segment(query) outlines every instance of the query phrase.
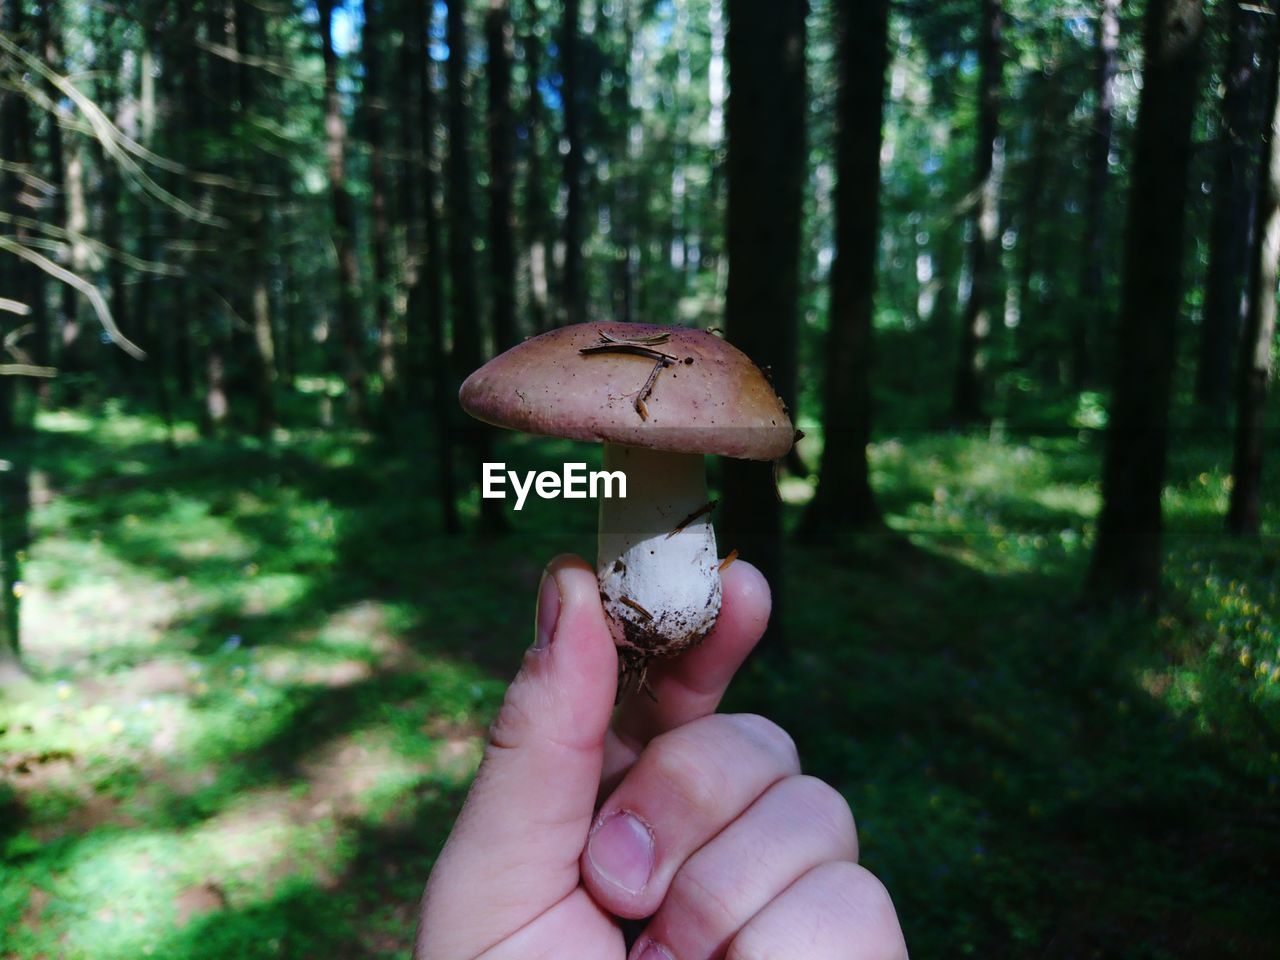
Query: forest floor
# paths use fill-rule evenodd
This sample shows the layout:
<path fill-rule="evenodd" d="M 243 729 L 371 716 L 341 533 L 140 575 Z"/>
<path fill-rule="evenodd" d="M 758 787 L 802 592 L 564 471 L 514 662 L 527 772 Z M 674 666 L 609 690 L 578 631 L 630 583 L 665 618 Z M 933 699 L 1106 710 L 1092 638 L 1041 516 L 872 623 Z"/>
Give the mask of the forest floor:
<path fill-rule="evenodd" d="M 282 433 L 273 445 L 199 439 L 189 426 L 177 430 L 175 456 L 158 421 L 110 408 L 95 418 L 65 410 L 43 414 L 32 447 L 32 538 L 21 588 L 29 681 L 0 691 L 0 958 L 407 957 L 418 894 L 479 761 L 483 732 L 529 638 L 533 592 L 545 560 L 564 550 L 593 551 L 592 505 L 529 503 L 500 541 L 440 536 L 428 460 L 342 433 Z M 894 893 L 914 957 L 1280 956 L 1273 900 L 1280 876 L 1280 484 L 1270 477 L 1265 541 L 1243 546 L 1219 535 L 1228 482 L 1223 450 L 1183 449 L 1172 460 L 1166 501 L 1169 598 L 1157 618 L 1091 613 L 1078 604 L 1098 498 L 1098 433 L 1070 430 L 1057 435 L 906 434 L 874 444 L 874 480 L 890 529 L 831 548 L 788 547 L 785 619 L 789 657 L 755 663 L 734 688 L 728 708 L 763 710 L 794 732 L 808 769 L 842 789 L 858 817 L 865 862 Z M 567 444 L 510 437 L 500 451 L 515 469 L 592 456 Z M 809 487 L 792 478 L 783 487 L 792 523 Z"/>

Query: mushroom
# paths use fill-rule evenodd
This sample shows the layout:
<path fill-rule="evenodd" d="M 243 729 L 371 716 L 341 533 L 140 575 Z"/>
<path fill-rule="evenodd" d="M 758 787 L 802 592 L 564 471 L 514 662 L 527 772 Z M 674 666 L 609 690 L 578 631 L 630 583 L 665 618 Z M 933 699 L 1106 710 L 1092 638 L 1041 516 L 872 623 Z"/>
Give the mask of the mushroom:
<path fill-rule="evenodd" d="M 559 328 L 520 343 L 473 372 L 461 386 L 460 403 L 468 414 L 490 424 L 533 434 L 604 443 L 604 469 L 626 473 L 626 499 L 600 497 L 597 566 L 601 595 L 620 658 L 620 694 L 643 687 L 647 666 L 654 658 L 672 656 L 700 642 L 715 624 L 721 604 L 719 564 L 706 485 L 704 454 L 756 460 L 775 460 L 787 454 L 796 436 L 785 407 L 760 369 L 743 353 L 712 333 L 686 328 L 620 323 L 585 323 Z"/>

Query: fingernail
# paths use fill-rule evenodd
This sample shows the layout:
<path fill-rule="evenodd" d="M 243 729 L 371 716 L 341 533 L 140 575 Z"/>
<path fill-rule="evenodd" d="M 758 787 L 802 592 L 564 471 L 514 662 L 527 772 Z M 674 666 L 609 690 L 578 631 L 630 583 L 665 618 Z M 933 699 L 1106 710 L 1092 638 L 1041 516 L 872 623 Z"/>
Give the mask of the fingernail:
<path fill-rule="evenodd" d="M 535 621 L 535 633 L 534 648 L 545 649 L 553 640 L 559 613 L 561 598 L 556 578 L 547 570 L 543 574 L 539 588 Z"/>
<path fill-rule="evenodd" d="M 655 940 L 651 940 L 645 943 L 644 948 L 636 956 L 636 960 L 673 960 L 673 958 L 662 944 Z"/>
<path fill-rule="evenodd" d="M 654 847 L 653 838 L 647 826 L 638 818 L 628 812 L 624 811 L 613 815 L 599 824 L 592 835 L 587 850 L 589 860 L 603 878 L 628 893 L 638 893 L 646 886 L 654 865 Z"/>
<path fill-rule="evenodd" d="M 641 952 L 637 955 L 636 960 L 673 960 L 672 956 L 668 951 L 655 941 L 649 940 L 644 946 Z"/>

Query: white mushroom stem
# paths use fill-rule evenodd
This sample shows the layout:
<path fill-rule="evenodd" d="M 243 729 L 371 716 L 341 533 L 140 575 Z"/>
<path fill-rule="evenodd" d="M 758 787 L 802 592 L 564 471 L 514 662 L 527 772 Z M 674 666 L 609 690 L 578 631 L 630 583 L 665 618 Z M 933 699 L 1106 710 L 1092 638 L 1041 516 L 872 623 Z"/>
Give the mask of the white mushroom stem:
<path fill-rule="evenodd" d="M 644 665 L 653 657 L 670 656 L 700 641 L 714 625 L 720 609 L 721 589 L 715 540 L 708 503 L 704 458 L 701 454 L 677 454 L 615 444 L 604 444 L 604 469 L 626 473 L 626 498 L 600 499 L 597 568 L 601 592 L 613 637 L 623 659 L 624 670 L 633 682 L 642 681 Z"/>

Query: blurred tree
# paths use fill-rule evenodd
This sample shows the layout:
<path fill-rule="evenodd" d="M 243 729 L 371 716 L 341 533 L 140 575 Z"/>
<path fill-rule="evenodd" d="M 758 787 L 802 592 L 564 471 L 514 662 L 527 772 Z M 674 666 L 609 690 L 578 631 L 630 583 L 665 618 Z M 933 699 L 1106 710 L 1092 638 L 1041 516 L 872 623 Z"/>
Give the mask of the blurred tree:
<path fill-rule="evenodd" d="M 248 138 L 255 125 L 263 120 L 259 113 L 261 68 L 256 65 L 269 55 L 266 45 L 264 18 L 261 9 L 246 0 L 236 0 L 233 7 L 239 123 L 237 129 L 242 139 L 248 140 L 240 152 L 239 177 L 241 181 L 240 216 L 243 238 L 242 275 L 248 281 L 247 302 L 248 328 L 242 352 L 248 365 L 255 403 L 254 431 L 259 437 L 268 438 L 276 425 L 275 388 L 276 374 L 275 347 L 270 304 L 269 251 L 266 210 L 254 196 L 271 180 L 269 170 L 265 169 L 259 147 Z"/>
<path fill-rule="evenodd" d="M 803 519 L 806 537 L 832 539 L 849 530 L 876 525 L 880 517 L 870 485 L 867 455 L 871 422 L 871 359 L 875 285 L 880 233 L 880 161 L 888 47 L 889 0 L 840 0 L 835 7 L 840 80 L 836 151 L 835 256 L 830 275 L 831 289 L 823 402 L 823 454 L 817 489 Z"/>
<path fill-rule="evenodd" d="M 1184 230 L 1191 143 L 1204 24 L 1202 0 L 1149 0 L 1145 22 L 1143 84 L 1137 124 L 1123 268 L 1123 283 L 1113 387 L 1103 469 L 1102 507 L 1089 577 L 1089 589 L 1097 596 L 1129 600 L 1153 598 L 1159 588 L 1161 565 L 1161 500 L 1169 436 L 1168 424 L 1177 319 L 1181 307 Z"/>
<path fill-rule="evenodd" d="M 764 5 L 750 0 L 730 0 L 728 7 L 728 205 L 726 229 L 729 270 L 725 312 L 726 337 L 770 373 L 779 395 L 794 411 L 801 203 L 806 167 L 805 132 L 806 0 L 779 0 Z M 775 601 L 781 601 L 781 520 L 780 507 L 769 466 L 726 458 L 723 464 L 723 539 L 759 567 L 776 587 Z M 772 637 L 775 644 L 780 637 L 775 614 Z"/>
<path fill-rule="evenodd" d="M 489 171 L 489 248 L 491 261 L 492 311 L 491 327 L 495 353 L 505 350 L 517 342 L 515 291 L 516 282 L 514 196 L 514 121 L 511 103 L 511 67 L 513 56 L 513 39 L 508 0 L 490 0 L 485 22 L 487 44 Z"/>
<path fill-rule="evenodd" d="M 483 320 L 476 283 L 474 259 L 474 219 L 471 193 L 473 181 L 469 155 L 468 48 L 464 0 L 448 0 L 447 7 L 449 156 L 448 161 L 449 263 L 454 364 L 453 383 L 480 366 L 485 357 Z M 464 434 L 469 452 L 468 475 L 474 483 L 479 484 L 483 463 L 490 460 L 491 439 L 488 426 L 468 420 Z M 481 529 L 489 533 L 501 531 L 507 524 L 500 499 L 481 498 Z"/>
<path fill-rule="evenodd" d="M 995 275 L 999 268 L 999 254 L 996 246 L 1000 227 L 1000 187 L 996 156 L 997 144 L 1000 134 L 1000 99 L 1002 94 L 1004 55 L 1002 48 L 1005 16 L 1001 0 L 981 0 L 981 15 L 978 41 L 979 81 L 975 179 L 971 197 L 972 229 L 968 255 L 969 288 L 963 311 L 960 346 L 953 398 L 953 416 L 963 423 L 983 418 L 983 345 L 989 335 L 997 308 Z"/>
<path fill-rule="evenodd" d="M 390 258 L 391 229 L 388 202 L 389 185 L 386 158 L 385 120 L 387 109 L 381 67 L 386 51 L 384 47 L 383 0 L 363 0 L 364 23 L 362 33 L 363 99 L 365 135 L 369 146 L 369 190 L 371 209 L 371 239 L 372 279 L 374 290 L 374 319 L 378 348 L 378 368 L 385 404 L 389 412 L 397 407 L 396 396 L 399 386 L 397 359 L 397 333 L 393 326 L 393 283 Z"/>
<path fill-rule="evenodd" d="M 1232 473 L 1233 480 L 1228 516 L 1228 529 L 1234 533 L 1258 537 L 1262 528 L 1262 473 L 1266 436 L 1264 425 L 1269 384 L 1274 366 L 1277 270 L 1280 254 L 1280 71 L 1280 29 L 1276 25 L 1280 16 L 1280 2 L 1271 0 L 1267 12 L 1271 19 L 1262 32 L 1267 41 L 1263 46 L 1264 68 L 1261 72 L 1267 93 L 1267 116 L 1256 195 L 1256 233 L 1250 250 L 1248 305 L 1240 351 L 1235 440 Z"/>
<path fill-rule="evenodd" d="M 339 64 L 333 41 L 333 16 L 336 0 L 316 0 L 324 64 L 326 153 L 330 196 L 333 212 L 333 236 L 338 268 L 338 331 L 342 354 L 342 369 L 349 413 L 360 423 L 367 414 L 365 369 L 362 345 L 359 299 L 361 295 L 358 254 L 356 249 L 355 214 L 347 183 L 346 145 L 347 131 L 339 87 Z"/>
<path fill-rule="evenodd" d="M 43 276 L 31 262 L 14 255 L 9 243 L 31 251 L 35 239 L 29 226 L 43 181 L 36 173 L 32 125 L 25 91 L 10 85 L 0 92 L 0 236 L 7 242 L 0 258 L 0 683 L 17 672 L 20 647 L 19 611 L 22 558 L 29 538 L 27 518 L 30 506 L 29 456 L 23 438 L 30 428 L 31 402 L 25 402 L 19 387 L 33 363 L 23 342 L 41 329 L 44 292 Z M 31 44 L 30 28 L 21 4 L 10 1 L 0 6 L 0 29 L 21 44 Z M 19 70 L 5 55 L 3 71 Z"/>
<path fill-rule="evenodd" d="M 1088 141 L 1088 186 L 1085 198 L 1085 234 L 1080 289 L 1080 301 L 1071 312 L 1071 381 L 1076 388 L 1083 388 L 1094 376 L 1092 339 L 1097 333 L 1110 330 L 1110 323 L 1103 321 L 1109 311 L 1105 298 L 1105 254 L 1107 197 L 1114 126 L 1115 82 L 1119 37 L 1118 0 L 1096 0 L 1097 14 L 1095 25 L 1095 59 L 1093 79 L 1094 106 Z"/>
<path fill-rule="evenodd" d="M 522 35 L 526 83 L 524 131 L 525 151 L 525 167 L 523 209 L 523 223 L 528 265 L 529 289 L 529 309 L 533 334 L 544 332 L 552 327 L 550 295 L 551 246 L 554 233 L 554 218 L 547 199 L 542 140 L 547 124 L 541 85 L 545 80 L 543 73 L 543 43 L 537 25 L 533 24 Z"/>
<path fill-rule="evenodd" d="M 1212 186 L 1213 209 L 1209 238 L 1209 261 L 1197 367 L 1196 400 L 1220 422 L 1225 424 L 1229 399 L 1232 360 L 1237 344 L 1242 319 L 1251 309 L 1248 298 L 1250 251 L 1253 245 L 1258 146 L 1270 119 L 1265 116 L 1265 69 L 1258 64 L 1270 54 L 1262 44 L 1268 12 L 1261 6 L 1231 0 L 1220 7 L 1226 25 L 1227 47 Z"/>
<path fill-rule="evenodd" d="M 405 45 L 411 52 L 417 74 L 417 110 L 407 128 L 417 128 L 413 143 L 416 174 L 405 177 L 406 204 L 416 197 L 418 210 L 414 216 L 416 227 L 410 238 L 416 268 L 408 295 L 409 333 L 407 356 L 414 374 L 409 383 L 410 397 L 429 399 L 435 444 L 436 488 L 444 531 L 452 535 L 461 530 L 457 509 L 454 467 L 455 440 L 453 425 L 455 399 L 452 363 L 448 347 L 445 308 L 445 260 L 441 220 L 437 199 L 438 184 L 435 81 L 431 49 L 434 5 L 428 0 L 411 0 L 406 8 Z"/>
<path fill-rule="evenodd" d="M 563 233 L 562 291 L 564 322 L 570 324 L 586 320 L 586 292 L 584 286 L 582 259 L 584 203 L 582 182 L 584 172 L 582 115 L 585 103 L 585 95 L 581 78 L 582 69 L 579 32 L 580 8 L 579 0 L 565 0 L 559 42 L 563 123 L 565 144 L 564 167 L 565 211 Z"/>

